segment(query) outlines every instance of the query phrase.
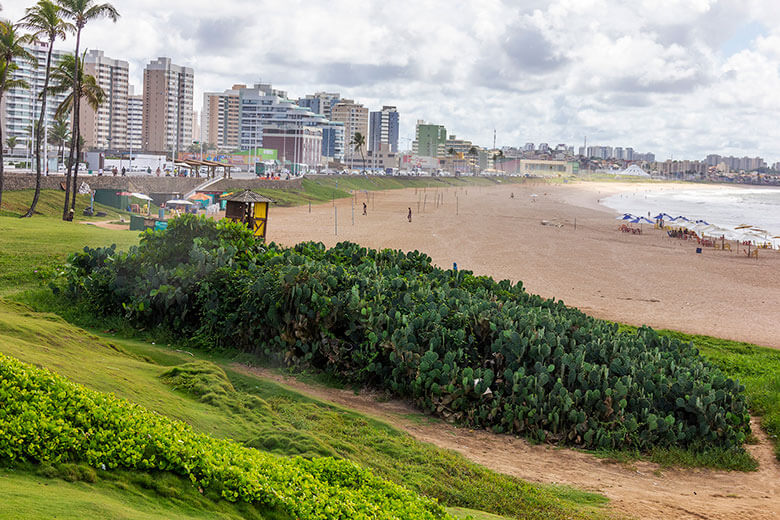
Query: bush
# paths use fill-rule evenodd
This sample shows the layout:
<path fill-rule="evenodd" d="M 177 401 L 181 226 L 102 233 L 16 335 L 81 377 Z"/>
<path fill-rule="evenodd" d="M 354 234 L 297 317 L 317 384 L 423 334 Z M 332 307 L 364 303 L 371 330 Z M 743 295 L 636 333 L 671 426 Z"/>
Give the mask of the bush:
<path fill-rule="evenodd" d="M 522 285 L 436 268 L 425 254 L 370 250 L 347 242 L 327 250 L 322 244 L 304 243 L 288 249 L 255 241 L 230 224 L 193 219 L 174 221 L 167 231 L 156 231 L 128 253 L 88 249 L 72 258 L 68 279 L 70 294 L 109 314 L 118 313 L 140 325 L 166 327 L 207 347 L 238 349 L 289 364 L 318 368 L 349 382 L 371 385 L 411 398 L 425 411 L 473 426 L 590 448 L 651 450 L 656 447 L 716 446 L 739 449 L 751 429 L 742 387 L 703 359 L 692 345 L 663 337 L 647 327 L 632 333 L 621 333 L 615 325 L 590 317 L 555 300 L 545 300 L 525 292 Z"/>
<path fill-rule="evenodd" d="M 0 354 L 0 460 L 45 463 L 45 474 L 57 474 L 50 464 L 57 464 L 67 479 L 91 482 L 97 477 L 92 469 L 72 464 L 82 462 L 93 468 L 115 469 L 119 468 L 168 471 L 189 477 L 193 484 L 202 488 L 216 488 L 224 499 L 255 503 L 303 520 L 324 519 L 425 519 L 450 518 L 434 501 L 420 497 L 400 486 L 384 481 L 352 463 L 325 458 L 311 460 L 279 457 L 195 432 L 184 423 L 166 418 L 108 394 L 92 391 L 51 373 Z"/>

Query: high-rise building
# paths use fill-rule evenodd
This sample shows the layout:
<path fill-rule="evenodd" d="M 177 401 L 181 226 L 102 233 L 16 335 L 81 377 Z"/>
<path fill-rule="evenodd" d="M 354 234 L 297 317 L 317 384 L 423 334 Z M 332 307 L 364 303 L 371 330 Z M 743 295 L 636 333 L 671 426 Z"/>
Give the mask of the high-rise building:
<path fill-rule="evenodd" d="M 135 151 L 142 151 L 142 146 L 143 107 L 143 94 L 135 94 L 132 84 L 129 88 L 128 102 L 127 121 L 127 143 L 128 149 Z"/>
<path fill-rule="evenodd" d="M 48 43 L 36 43 L 23 47 L 37 59 L 37 65 L 19 61 L 14 62 L 18 67 L 12 74 L 13 80 L 24 80 L 31 88 L 14 88 L 5 93 L 0 110 L 0 122 L 3 126 L 3 138 L 16 137 L 18 141 L 18 147 L 28 147 L 31 151 L 34 147 L 32 136 L 30 131 L 38 120 L 40 115 L 41 102 L 39 96 L 44 86 L 47 55 L 49 47 Z M 54 114 L 61 103 L 67 96 L 67 92 L 56 95 L 48 95 L 46 115 L 44 123 L 45 127 L 50 127 L 55 118 Z M 52 68 L 57 67 L 67 53 L 56 49 L 52 53 Z"/>
<path fill-rule="evenodd" d="M 369 110 L 362 105 L 351 100 L 346 99 L 342 99 L 332 107 L 332 120 L 344 123 L 344 140 L 346 148 L 346 157 L 350 159 L 360 155 L 360 151 L 355 149 L 353 142 L 355 134 L 360 133 L 368 145 L 368 134 Z M 365 146 L 362 151 L 365 155 Z"/>
<path fill-rule="evenodd" d="M 236 84 L 230 89 L 220 93 L 212 92 L 204 93 L 201 127 L 204 141 L 214 145 L 223 150 L 237 150 L 240 146 L 240 91 L 248 86 L 241 84 Z"/>
<path fill-rule="evenodd" d="M 322 156 L 331 159 L 340 161 L 344 161 L 344 123 L 335 121 L 329 121 L 322 125 Z"/>
<path fill-rule="evenodd" d="M 535 148 L 534 145 L 534 143 L 530 142 L 526 142 L 523 149 L 524 152 L 533 152 Z"/>
<path fill-rule="evenodd" d="M 112 59 L 105 56 L 103 51 L 97 50 L 89 50 L 84 57 L 84 74 L 93 75 L 105 94 L 104 102 L 95 111 L 83 98 L 80 105 L 80 125 L 86 148 L 109 149 L 122 150 L 127 147 L 127 121 L 129 86 L 128 82 L 129 72 L 129 65 L 127 61 Z"/>
<path fill-rule="evenodd" d="M 193 69 L 173 64 L 170 58 L 162 57 L 150 62 L 144 70 L 143 115 L 142 138 L 144 151 L 174 152 L 183 150 L 193 142 L 192 132 L 193 92 L 194 74 Z"/>
<path fill-rule="evenodd" d="M 239 147 L 243 150 L 250 150 L 260 147 L 277 149 L 278 158 L 296 163 L 304 162 L 312 167 L 319 163 L 323 154 L 323 130 L 333 126 L 323 115 L 314 113 L 286 98 L 286 93 L 272 88 L 270 84 L 257 84 L 251 88 L 243 88 L 239 90 Z M 329 136 L 336 147 L 337 135 Z M 319 147 L 318 151 L 312 148 Z M 334 132 L 338 133 L 337 127 Z"/>
<path fill-rule="evenodd" d="M 399 115 L 395 106 L 383 106 L 382 111 L 370 112 L 369 150 L 374 150 L 379 151 L 381 143 L 389 145 L 389 150 L 396 154 L 398 150 L 399 126 Z"/>
<path fill-rule="evenodd" d="M 323 115 L 328 119 L 332 119 L 332 108 L 340 99 L 340 93 L 318 92 L 312 95 L 307 95 L 303 98 L 299 98 L 297 104 L 302 107 L 307 108 L 314 113 Z"/>
<path fill-rule="evenodd" d="M 413 143 L 413 154 L 425 157 L 437 157 L 446 155 L 445 146 L 447 139 L 447 132 L 445 127 L 441 125 L 428 124 L 421 120 L 418 120 L 415 133 L 415 140 Z"/>

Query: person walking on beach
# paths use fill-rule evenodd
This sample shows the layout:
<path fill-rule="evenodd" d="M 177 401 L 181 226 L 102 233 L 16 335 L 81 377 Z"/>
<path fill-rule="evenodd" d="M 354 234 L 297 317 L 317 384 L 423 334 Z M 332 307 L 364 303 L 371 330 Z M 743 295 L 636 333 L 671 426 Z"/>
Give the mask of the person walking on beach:
<path fill-rule="evenodd" d="M 408 209 L 408 220 L 411 224 L 412 220 L 412 211 L 410 207 Z"/>
<path fill-rule="evenodd" d="M 367 206 L 365 202 L 363 202 L 363 215 L 366 216 L 367 214 Z"/>

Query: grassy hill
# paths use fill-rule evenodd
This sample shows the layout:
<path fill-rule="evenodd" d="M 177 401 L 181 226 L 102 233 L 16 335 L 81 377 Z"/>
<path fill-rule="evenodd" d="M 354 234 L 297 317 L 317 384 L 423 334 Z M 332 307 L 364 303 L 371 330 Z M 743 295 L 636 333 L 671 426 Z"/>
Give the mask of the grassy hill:
<path fill-rule="evenodd" d="M 30 308 L 4 300 L 0 302 L 0 352 L 42 366 L 98 391 L 111 392 L 165 415 L 185 421 L 199 431 L 221 438 L 231 438 L 279 455 L 331 455 L 353 460 L 390 480 L 442 501 L 456 515 L 474 514 L 475 520 L 501 518 L 605 518 L 604 497 L 563 488 L 531 485 L 487 470 L 457 455 L 418 442 L 386 424 L 337 407 L 318 402 L 264 380 L 231 370 L 228 360 L 177 351 L 144 341 L 115 337 L 103 327 L 88 333 L 51 314 L 34 312 Z M 185 479 L 171 475 L 126 471 L 97 473 L 81 466 L 34 466 L 6 467 L 0 462 L 0 498 L 6 518 L 83 518 L 96 516 L 134 518 L 272 518 L 251 506 L 232 504 L 198 492 Z M 0 216 L 0 297 L 21 299 L 44 309 L 52 304 L 45 291 L 23 294 L 44 284 L 69 253 L 85 247 L 117 243 L 120 250 L 137 243 L 137 232 L 107 230 L 58 220 L 55 203 L 52 216 L 27 219 Z M 752 412 L 762 416 L 763 424 L 777 444 L 780 425 L 780 352 L 751 345 L 667 332 L 693 342 L 727 374 L 745 383 Z M 324 201 L 331 186 L 319 184 Z"/>
<path fill-rule="evenodd" d="M 598 518 L 605 515 L 598 508 L 607 501 L 601 497 L 564 488 L 531 485 L 510 477 L 494 473 L 467 461 L 463 457 L 419 442 L 386 424 L 337 407 L 318 402 L 259 378 L 236 372 L 209 360 L 139 341 L 101 337 L 84 332 L 53 315 L 32 312 L 22 304 L 0 303 L 0 353 L 47 368 L 96 390 L 113 393 L 154 411 L 190 424 L 197 430 L 222 438 L 231 438 L 250 446 L 281 455 L 321 456 L 328 455 L 355 461 L 387 479 L 439 500 L 445 505 L 463 507 L 516 517 L 545 519 L 564 518 Z M 31 485 L 41 480 L 41 473 L 16 471 L 17 485 L 48 492 L 48 486 Z M 95 484 L 97 493 L 110 505 L 116 492 L 116 481 L 101 481 Z M 143 488 L 144 477 L 134 476 L 127 482 L 134 494 L 153 497 L 158 491 Z M 64 494 L 73 500 L 68 510 L 84 505 L 75 490 Z M 41 499 L 41 495 L 15 497 L 21 511 L 27 502 Z M 175 480 L 165 485 L 186 497 L 187 485 L 177 486 Z M 143 509 L 143 500 L 131 507 Z"/>

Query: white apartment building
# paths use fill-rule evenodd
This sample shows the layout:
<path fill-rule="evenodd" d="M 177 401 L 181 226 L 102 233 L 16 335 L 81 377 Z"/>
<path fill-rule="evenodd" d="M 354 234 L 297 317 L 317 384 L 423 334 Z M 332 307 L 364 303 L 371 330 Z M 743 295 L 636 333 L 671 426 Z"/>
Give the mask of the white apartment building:
<path fill-rule="evenodd" d="M 82 100 L 80 107 L 80 123 L 81 131 L 87 149 L 94 148 L 102 150 L 112 149 L 121 150 L 127 148 L 129 77 L 129 65 L 127 61 L 107 58 L 101 50 L 89 50 L 84 57 L 84 73 L 95 77 L 99 86 L 103 89 L 105 96 L 104 102 L 95 111 L 89 104 Z"/>
<path fill-rule="evenodd" d="M 27 89 L 11 89 L 5 93 L 0 111 L 4 142 L 8 137 L 16 137 L 18 142 L 16 149 L 17 155 L 25 155 L 23 151 L 26 147 L 29 153 L 33 153 L 34 143 L 31 132 L 40 117 L 41 100 L 38 98 L 44 87 L 47 55 L 49 47 L 48 43 L 35 43 L 24 48 L 37 58 L 37 66 L 24 62 L 15 62 L 18 68 L 12 75 L 13 79 L 23 80 L 31 87 Z M 44 122 L 44 127 L 50 127 L 54 119 L 54 114 L 57 108 L 68 94 L 63 93 L 56 96 L 48 96 L 46 114 Z M 67 52 L 55 49 L 52 54 L 52 68 L 57 67 Z"/>
<path fill-rule="evenodd" d="M 127 120 L 127 145 L 129 150 L 138 151 L 142 151 L 142 136 L 143 114 L 143 95 L 134 93 L 134 89 L 131 85 L 129 88 Z"/>

